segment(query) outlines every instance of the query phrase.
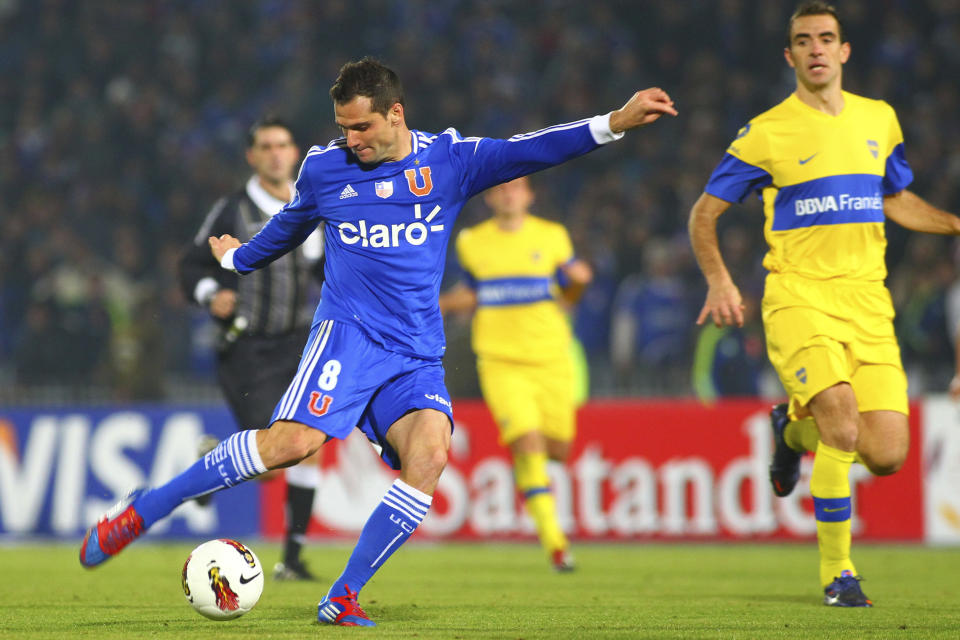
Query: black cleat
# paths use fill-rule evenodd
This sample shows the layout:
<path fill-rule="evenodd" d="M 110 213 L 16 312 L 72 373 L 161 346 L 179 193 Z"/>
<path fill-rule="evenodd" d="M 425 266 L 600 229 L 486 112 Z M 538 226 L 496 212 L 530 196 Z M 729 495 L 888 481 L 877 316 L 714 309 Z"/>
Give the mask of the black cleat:
<path fill-rule="evenodd" d="M 859 582 L 863 579 L 859 576 L 854 576 L 850 570 L 843 570 L 840 577 L 835 578 L 833 582 L 825 588 L 824 604 L 828 606 L 845 607 L 872 607 L 874 603 L 862 592 Z"/>
<path fill-rule="evenodd" d="M 800 464 L 803 454 L 791 448 L 784 439 L 784 431 L 790 421 L 787 404 L 783 403 L 773 407 L 770 413 L 771 426 L 774 440 L 774 449 L 772 461 L 769 467 L 769 475 L 772 487 L 776 496 L 781 497 L 787 496 L 793 491 L 800 477 Z"/>

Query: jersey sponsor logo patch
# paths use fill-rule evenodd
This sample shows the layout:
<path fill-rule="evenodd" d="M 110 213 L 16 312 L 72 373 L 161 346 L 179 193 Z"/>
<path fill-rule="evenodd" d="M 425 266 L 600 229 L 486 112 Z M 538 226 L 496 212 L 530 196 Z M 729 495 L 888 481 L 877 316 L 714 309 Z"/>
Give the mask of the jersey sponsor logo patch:
<path fill-rule="evenodd" d="M 386 199 L 393 195 L 394 189 L 393 180 L 383 181 L 375 182 L 375 192 L 378 197 Z"/>
<path fill-rule="evenodd" d="M 845 174 L 819 178 L 780 188 L 774 199 L 772 231 L 784 231 L 817 226 L 848 224 L 880 223 L 884 222 L 883 203 L 883 176 L 874 174 Z"/>
<path fill-rule="evenodd" d="M 868 149 L 874 159 L 878 158 L 879 152 L 879 146 L 877 141 L 868 139 L 867 142 Z"/>
<path fill-rule="evenodd" d="M 869 196 L 855 196 L 848 193 L 836 195 L 799 199 L 795 201 L 795 213 L 799 216 L 829 212 L 854 211 L 863 210 L 883 210 L 883 200 L 879 193 Z"/>
<path fill-rule="evenodd" d="M 347 184 L 340 194 L 339 199 L 341 200 L 359 196 L 358 192 L 349 184 Z"/>
<path fill-rule="evenodd" d="M 553 299 L 550 287 L 551 283 L 548 277 L 517 277 L 492 279 L 478 281 L 476 288 L 478 306 L 498 306 L 528 304 Z"/>
<path fill-rule="evenodd" d="M 801 383 L 806 383 L 807 379 L 807 373 L 805 367 L 803 367 L 796 371 L 795 375 Z"/>
<path fill-rule="evenodd" d="M 800 165 L 804 165 L 811 161 L 813 158 L 817 156 L 819 152 L 818 152 L 804 159 L 798 159 L 799 166 Z"/>
<path fill-rule="evenodd" d="M 438 394 L 424 394 L 424 397 L 437 403 L 447 407 L 452 410 L 452 405 L 450 401 L 444 398 Z"/>
<path fill-rule="evenodd" d="M 417 169 L 408 169 L 403 172 L 406 178 L 408 187 L 411 193 L 419 197 L 428 196 L 432 191 L 433 187 L 431 169 L 428 165 Z"/>
<path fill-rule="evenodd" d="M 431 224 L 441 210 L 440 205 L 435 205 L 424 219 L 420 203 L 414 205 L 414 217 L 416 221 L 408 224 L 404 223 L 390 224 L 376 224 L 368 225 L 368 220 L 362 219 L 355 224 L 351 222 L 341 222 L 338 226 L 340 237 L 345 244 L 352 245 L 360 243 L 362 247 L 385 248 L 397 247 L 404 243 L 416 246 L 423 245 L 431 232 L 439 232 L 444 230 L 444 224 Z"/>

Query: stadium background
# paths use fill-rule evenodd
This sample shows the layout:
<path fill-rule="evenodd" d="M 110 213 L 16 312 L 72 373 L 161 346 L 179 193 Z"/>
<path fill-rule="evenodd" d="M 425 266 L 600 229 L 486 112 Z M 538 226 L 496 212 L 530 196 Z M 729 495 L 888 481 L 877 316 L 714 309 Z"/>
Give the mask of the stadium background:
<path fill-rule="evenodd" d="M 572 516 L 581 536 L 810 536 L 811 516 L 791 530 L 789 513 L 742 530 L 721 511 L 723 469 L 754 456 L 728 497 L 742 513 L 763 515 L 770 496 L 750 481 L 766 463 L 752 447 L 751 427 L 780 390 L 766 365 L 756 316 L 744 332 L 744 385 L 759 398 L 708 408 L 696 405 L 691 370 L 698 332 L 692 323 L 706 292 L 686 239 L 686 214 L 737 128 L 790 93 L 795 82 L 781 55 L 789 3 L 736 0 L 712 2 L 486 2 L 430 1 L 92 2 L 0 0 L 0 443 L 0 532 L 75 536 L 126 482 L 161 479 L 187 462 L 176 446 L 196 431 L 230 431 L 212 375 L 212 328 L 205 313 L 189 306 L 175 286 L 175 259 L 213 201 L 247 177 L 242 157 L 246 126 L 264 112 L 290 118 L 303 151 L 337 136 L 327 91 L 342 62 L 372 53 L 396 69 L 405 83 L 409 124 L 431 132 L 455 125 L 465 135 L 507 136 L 618 107 L 635 89 L 658 84 L 674 97 L 682 117 L 658 124 L 609 148 L 535 177 L 536 213 L 567 223 L 579 253 L 593 264 L 597 277 L 573 319 L 591 370 L 591 396 L 575 461 L 601 474 L 592 503 L 584 502 L 585 485 L 575 483 Z M 959 211 L 960 1 L 839 0 L 854 53 L 845 73 L 845 89 L 891 102 L 900 115 L 917 192 L 950 211 Z M 897 328 L 914 398 L 914 456 L 905 471 L 886 483 L 907 483 L 895 506 L 924 506 L 909 526 L 877 538 L 960 540 L 955 471 L 960 465 L 956 410 L 939 398 L 953 371 L 952 335 L 960 314 L 957 242 L 888 227 L 890 284 L 898 312 Z M 470 520 L 460 535 L 523 535 L 525 525 L 500 485 L 489 417 L 469 399 L 456 405 L 482 457 L 458 461 L 473 503 L 492 510 L 490 530 Z M 721 218 L 724 253 L 744 292 L 756 299 L 762 288 L 760 207 L 752 200 Z M 262 502 L 266 511 L 248 518 L 256 531 L 271 533 L 279 515 L 267 513 L 271 488 L 255 486 L 218 501 L 216 525 L 176 518 L 163 535 L 235 532 L 244 523 L 227 515 Z M 466 322 L 449 321 L 448 386 L 459 400 L 477 396 Z M 903 515 L 864 497 L 866 524 Z M 472 202 L 459 219 L 462 227 L 485 216 L 483 206 Z M 669 525 L 669 489 L 679 492 L 678 525 Z M 617 508 L 627 515 L 620 531 L 610 519 Z M 701 462 L 673 472 L 670 460 Z M 674 436 L 657 445 L 667 422 Z M 330 529 L 319 513 L 314 532 Z"/>

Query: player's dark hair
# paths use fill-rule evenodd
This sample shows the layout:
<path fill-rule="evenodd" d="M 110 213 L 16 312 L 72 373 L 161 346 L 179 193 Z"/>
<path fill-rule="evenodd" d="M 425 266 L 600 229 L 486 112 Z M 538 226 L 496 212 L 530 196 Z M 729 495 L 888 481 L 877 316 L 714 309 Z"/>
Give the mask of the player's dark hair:
<path fill-rule="evenodd" d="M 265 115 L 254 122 L 249 128 L 246 135 L 246 144 L 248 149 L 253 147 L 257 132 L 263 129 L 277 127 L 285 129 L 290 135 L 292 140 L 295 141 L 295 136 L 291 127 L 287 121 L 280 117 L 275 115 Z"/>
<path fill-rule="evenodd" d="M 344 104 L 359 96 L 371 98 L 371 111 L 385 115 L 395 103 L 404 104 L 402 85 L 396 73 L 372 57 L 365 57 L 361 60 L 348 62 L 341 67 L 338 78 L 330 90 L 330 96 L 336 104 Z"/>
<path fill-rule="evenodd" d="M 822 0 L 806 0 L 798 5 L 789 20 L 786 35 L 786 45 L 788 49 L 792 45 L 791 37 L 793 24 L 796 19 L 804 16 L 823 15 L 830 15 L 836 20 L 838 28 L 838 38 L 841 43 L 846 42 L 845 31 L 843 24 L 834 6 Z"/>

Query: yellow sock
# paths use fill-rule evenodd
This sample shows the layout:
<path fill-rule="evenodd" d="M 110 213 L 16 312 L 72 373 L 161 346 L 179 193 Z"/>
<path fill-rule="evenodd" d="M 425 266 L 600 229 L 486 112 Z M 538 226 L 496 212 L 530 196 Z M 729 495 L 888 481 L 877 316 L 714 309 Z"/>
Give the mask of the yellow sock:
<path fill-rule="evenodd" d="M 808 451 L 816 453 L 819 441 L 819 432 L 815 422 L 812 417 L 808 417 L 798 420 L 794 420 L 789 423 L 784 431 L 784 439 L 791 448 L 797 451 Z M 859 453 L 855 453 L 854 462 L 864 465 L 863 461 Z"/>
<path fill-rule="evenodd" d="M 555 501 L 550 489 L 549 476 L 547 472 L 547 456 L 544 452 L 532 454 L 517 454 L 514 459 L 514 467 L 517 487 L 523 493 L 525 500 L 525 507 L 533 520 L 542 545 L 548 552 L 567 548 L 568 541 L 560 526 Z"/>
<path fill-rule="evenodd" d="M 851 512 L 850 489 L 848 474 L 855 457 L 853 452 L 847 452 L 828 446 L 821 442 L 816 451 L 811 479 L 811 492 L 813 496 L 817 523 L 817 531 L 820 554 L 820 580 L 823 587 L 829 584 L 845 570 L 849 570 L 856 576 L 856 570 L 850 558 L 851 536 Z"/>
<path fill-rule="evenodd" d="M 800 420 L 792 420 L 784 430 L 784 439 L 788 446 L 797 451 L 805 451 L 816 452 L 819 439 L 819 432 L 815 422 L 811 416 Z"/>

